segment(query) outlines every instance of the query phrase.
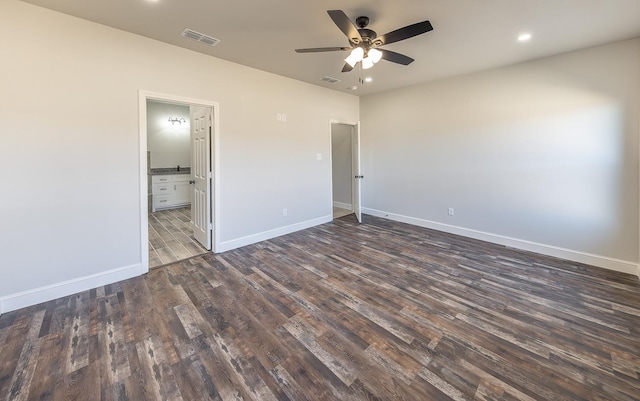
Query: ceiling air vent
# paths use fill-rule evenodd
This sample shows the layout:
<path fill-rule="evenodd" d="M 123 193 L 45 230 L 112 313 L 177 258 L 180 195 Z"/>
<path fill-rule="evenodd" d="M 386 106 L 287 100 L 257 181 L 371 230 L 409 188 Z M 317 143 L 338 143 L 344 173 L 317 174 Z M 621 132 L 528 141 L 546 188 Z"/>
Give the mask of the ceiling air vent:
<path fill-rule="evenodd" d="M 322 78 L 319 80 L 329 83 L 334 84 L 338 82 L 340 82 L 340 80 L 329 76 L 326 76 Z"/>
<path fill-rule="evenodd" d="M 186 29 L 182 32 L 182 36 L 198 41 L 213 47 L 220 42 L 220 40 L 207 35 L 194 31 L 190 29 Z"/>

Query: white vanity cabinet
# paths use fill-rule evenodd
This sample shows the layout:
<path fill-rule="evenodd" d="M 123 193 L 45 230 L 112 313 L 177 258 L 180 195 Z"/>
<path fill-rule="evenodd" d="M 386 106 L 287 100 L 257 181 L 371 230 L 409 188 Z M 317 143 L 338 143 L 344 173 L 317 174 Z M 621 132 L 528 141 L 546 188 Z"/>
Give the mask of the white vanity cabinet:
<path fill-rule="evenodd" d="M 152 182 L 153 211 L 178 207 L 187 205 L 191 203 L 190 178 L 190 174 L 175 174 L 173 175 L 152 175 Z"/>
<path fill-rule="evenodd" d="M 181 179 L 174 181 L 175 198 L 174 200 L 176 205 L 183 205 L 191 203 L 191 186 L 189 183 L 190 176 L 186 175 L 184 180 Z"/>

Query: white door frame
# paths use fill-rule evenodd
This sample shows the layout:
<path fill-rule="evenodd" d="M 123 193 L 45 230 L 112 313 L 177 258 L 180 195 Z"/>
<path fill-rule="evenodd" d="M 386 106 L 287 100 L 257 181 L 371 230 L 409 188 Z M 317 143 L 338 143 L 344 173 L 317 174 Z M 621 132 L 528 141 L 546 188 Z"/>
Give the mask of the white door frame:
<path fill-rule="evenodd" d="M 151 100 L 174 104 L 204 106 L 213 108 L 213 139 L 211 145 L 213 149 L 213 169 L 214 183 L 212 193 L 214 230 L 213 234 L 212 253 L 220 248 L 219 218 L 220 214 L 220 157 L 219 134 L 220 130 L 219 123 L 219 103 L 211 100 L 196 99 L 173 95 L 139 90 L 139 142 L 140 208 L 141 274 L 147 273 L 149 269 L 148 234 L 148 221 L 147 144 L 147 100 Z"/>
<path fill-rule="evenodd" d="M 349 122 L 338 120 L 331 119 L 329 122 L 329 160 L 329 179 L 330 183 L 329 200 L 330 206 L 331 216 L 333 216 L 333 159 L 332 136 L 332 125 L 335 124 L 347 125 L 352 127 L 352 129 L 359 130 L 360 121 L 353 122 Z M 352 209 L 355 211 L 356 206 L 353 202 L 353 193 L 352 195 Z M 362 195 L 360 192 L 360 199 Z M 354 173 L 352 170 L 352 176 Z M 352 133 L 353 136 L 353 130 Z M 352 151 L 353 154 L 353 148 Z"/>

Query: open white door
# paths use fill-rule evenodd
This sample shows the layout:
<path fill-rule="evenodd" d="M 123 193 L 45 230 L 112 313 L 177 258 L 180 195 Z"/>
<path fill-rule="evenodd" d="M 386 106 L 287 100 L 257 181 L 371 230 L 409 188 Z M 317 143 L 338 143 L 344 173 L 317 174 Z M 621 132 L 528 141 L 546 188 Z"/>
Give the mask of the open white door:
<path fill-rule="evenodd" d="M 359 223 L 362 223 L 361 208 L 361 180 L 365 177 L 361 174 L 360 161 L 360 124 L 358 121 L 358 124 L 353 126 L 351 135 L 352 139 L 352 177 L 353 175 L 352 184 L 352 199 L 354 212 Z"/>
<path fill-rule="evenodd" d="M 208 250 L 211 250 L 213 225 L 212 222 L 211 192 L 212 184 L 211 155 L 212 121 L 212 109 L 209 107 L 201 107 L 191 106 L 192 175 L 193 197 L 191 207 L 193 226 L 193 233 L 196 240 L 204 247 Z"/>

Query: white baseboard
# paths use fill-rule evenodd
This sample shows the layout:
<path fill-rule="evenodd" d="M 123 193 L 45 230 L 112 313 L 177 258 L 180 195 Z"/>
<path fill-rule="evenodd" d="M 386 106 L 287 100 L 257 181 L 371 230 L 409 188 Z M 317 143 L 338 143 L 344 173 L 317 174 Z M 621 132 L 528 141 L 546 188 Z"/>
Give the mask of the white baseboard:
<path fill-rule="evenodd" d="M 640 278 L 640 267 L 638 263 L 611 258 L 553 246 L 533 242 L 475 230 L 431 221 L 363 207 L 362 212 L 371 215 L 409 224 L 445 232 L 481 240 L 523 250 L 542 254 L 576 262 L 582 263 L 620 272 L 636 275 Z"/>
<path fill-rule="evenodd" d="M 137 264 L 119 268 L 96 274 L 53 284 L 0 297 L 0 314 L 70 295 L 137 276 L 143 274 L 143 270 L 141 264 Z"/>
<path fill-rule="evenodd" d="M 267 240 L 284 235 L 330 222 L 333 220 L 333 216 L 329 215 L 318 218 L 298 223 L 251 235 L 227 241 L 221 242 L 216 250 L 216 253 L 223 252 L 239 248 L 248 245 Z"/>
<path fill-rule="evenodd" d="M 333 207 L 341 208 L 342 209 L 353 210 L 353 208 L 352 204 L 345 203 L 341 202 L 334 201 L 333 203 Z"/>

